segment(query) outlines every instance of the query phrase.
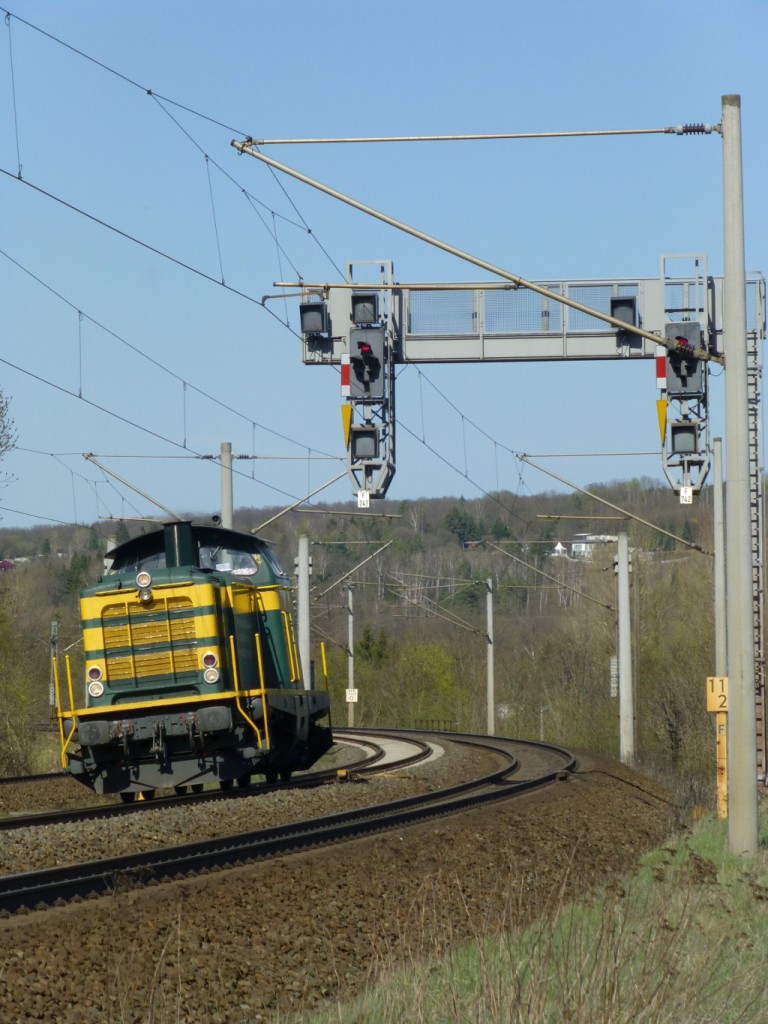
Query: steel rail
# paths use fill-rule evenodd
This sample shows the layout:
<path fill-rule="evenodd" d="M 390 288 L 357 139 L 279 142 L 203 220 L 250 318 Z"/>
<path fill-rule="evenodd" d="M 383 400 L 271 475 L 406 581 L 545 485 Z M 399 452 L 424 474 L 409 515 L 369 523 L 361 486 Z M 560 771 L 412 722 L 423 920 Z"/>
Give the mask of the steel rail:
<path fill-rule="evenodd" d="M 0 776 L 0 786 L 14 784 L 43 782 L 67 777 L 68 773 L 61 771 L 33 774 L 14 776 Z"/>
<path fill-rule="evenodd" d="M 507 756 L 508 764 L 489 775 L 435 792 L 406 798 L 385 804 L 263 830 L 73 866 L 18 874 L 0 879 L 0 911 L 4 913 L 36 909 L 63 901 L 121 891 L 151 882 L 159 882 L 190 874 L 231 867 L 393 829 L 515 796 L 568 776 L 575 766 L 575 758 L 567 751 L 546 745 L 516 741 L 515 748 L 548 754 L 550 763 L 543 771 L 539 769 L 533 777 L 514 779 L 520 768 L 520 762 L 508 752 L 508 746 L 494 748 Z M 451 734 L 451 740 L 478 745 L 479 736 L 462 741 Z"/>
<path fill-rule="evenodd" d="M 338 769 L 325 769 L 293 778 L 290 782 L 258 783 L 249 786 L 202 793 L 180 794 L 129 803 L 105 804 L 37 812 L 0 818 L 0 833 L 26 828 L 76 823 L 82 821 L 99 820 L 162 809 L 181 804 L 200 804 L 248 797 L 279 790 L 310 788 L 321 785 L 335 777 Z M 357 762 L 353 762 L 345 766 L 346 771 L 361 775 L 374 770 L 384 756 L 383 749 L 371 741 L 361 742 L 369 751 L 368 755 Z M 414 756 L 404 760 L 403 764 L 416 763 L 428 755 L 421 748 Z"/>

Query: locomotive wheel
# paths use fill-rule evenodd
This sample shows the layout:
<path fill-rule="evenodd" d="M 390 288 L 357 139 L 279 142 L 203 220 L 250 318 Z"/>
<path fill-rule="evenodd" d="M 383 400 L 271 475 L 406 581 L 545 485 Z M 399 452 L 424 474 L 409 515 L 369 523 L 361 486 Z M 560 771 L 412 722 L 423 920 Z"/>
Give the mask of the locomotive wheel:
<path fill-rule="evenodd" d="M 204 789 L 204 784 L 199 783 L 197 784 L 192 784 L 191 789 L 193 793 L 202 793 Z"/>
<path fill-rule="evenodd" d="M 269 769 L 264 772 L 265 780 L 268 785 L 273 785 L 277 783 L 278 779 L 278 774 L 276 769 Z"/>
<path fill-rule="evenodd" d="M 174 787 L 174 793 L 177 795 L 185 795 L 188 790 L 187 786 L 181 785 Z"/>
<path fill-rule="evenodd" d="M 279 773 L 280 780 L 283 782 L 289 782 L 292 776 L 292 771 L 289 769 L 282 769 Z"/>
<path fill-rule="evenodd" d="M 227 780 L 220 780 L 220 789 L 223 791 L 228 791 L 233 788 L 234 780 L 231 779 Z"/>
<path fill-rule="evenodd" d="M 119 793 L 120 798 L 123 803 L 131 803 L 135 801 L 136 797 L 136 793 L 131 791 L 128 791 Z"/>
<path fill-rule="evenodd" d="M 251 773 L 245 773 L 237 778 L 237 784 L 238 788 L 249 788 L 251 784 Z"/>

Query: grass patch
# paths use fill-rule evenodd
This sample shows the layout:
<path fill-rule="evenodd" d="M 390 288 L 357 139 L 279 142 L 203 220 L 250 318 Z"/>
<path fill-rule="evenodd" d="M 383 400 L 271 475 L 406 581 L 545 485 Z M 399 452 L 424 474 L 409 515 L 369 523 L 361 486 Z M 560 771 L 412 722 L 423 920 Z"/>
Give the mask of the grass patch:
<path fill-rule="evenodd" d="M 61 771 L 61 746 L 58 731 L 41 731 L 35 734 L 31 755 L 30 773 L 43 773 Z"/>
<path fill-rule="evenodd" d="M 765 981 L 768 937 L 768 854 L 764 849 L 752 860 L 729 855 L 726 823 L 704 818 L 691 834 L 647 855 L 634 875 L 586 900 L 554 907 L 539 923 L 458 946 L 441 959 L 429 958 L 429 938 L 425 936 L 423 955 L 410 969 L 387 969 L 386 952 L 377 958 L 386 975 L 363 998 L 314 1017 L 303 1014 L 304 1024 L 377 1024 L 406 1020 L 413 1024 L 457 1024 L 472 1021 L 514 1024 L 762 1024 L 768 1019 L 768 988 Z M 768 831 L 768 823 L 763 819 L 763 842 Z"/>

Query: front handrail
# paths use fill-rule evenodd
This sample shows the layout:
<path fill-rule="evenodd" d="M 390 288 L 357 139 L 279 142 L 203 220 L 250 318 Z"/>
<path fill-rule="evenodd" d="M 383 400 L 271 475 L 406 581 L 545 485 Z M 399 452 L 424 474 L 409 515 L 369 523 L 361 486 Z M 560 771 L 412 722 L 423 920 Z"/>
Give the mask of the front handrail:
<path fill-rule="evenodd" d="M 281 610 L 281 614 L 283 622 L 283 628 L 288 656 L 290 673 L 290 683 L 299 682 L 301 678 L 298 661 L 298 656 L 296 648 L 295 637 L 293 633 L 292 624 L 287 612 Z"/>
<path fill-rule="evenodd" d="M 258 741 L 259 748 L 263 749 L 261 733 L 258 727 L 241 704 L 241 692 L 239 688 L 239 683 L 235 639 L 233 635 L 229 635 L 229 639 L 231 658 L 231 667 L 235 696 L 235 702 L 238 710 L 241 715 L 254 731 Z"/>
<path fill-rule="evenodd" d="M 66 752 L 77 729 L 77 723 L 74 717 L 74 698 L 71 675 L 69 655 L 65 655 L 67 670 L 70 705 L 73 715 L 66 715 L 61 708 L 60 685 L 57 658 L 52 658 L 52 665 L 57 711 L 56 715 L 59 728 L 61 751 L 61 762 L 62 768 L 67 768 L 67 761 Z M 70 717 L 73 719 L 72 728 L 65 738 L 64 721 Z"/>
<path fill-rule="evenodd" d="M 267 713 L 266 702 L 266 691 L 265 684 L 263 660 L 260 635 L 258 632 L 254 634 L 254 639 L 256 651 L 260 686 L 260 693 L 262 696 L 262 706 L 264 718 L 264 724 L 265 738 L 267 749 L 271 749 L 269 730 L 269 717 Z"/>

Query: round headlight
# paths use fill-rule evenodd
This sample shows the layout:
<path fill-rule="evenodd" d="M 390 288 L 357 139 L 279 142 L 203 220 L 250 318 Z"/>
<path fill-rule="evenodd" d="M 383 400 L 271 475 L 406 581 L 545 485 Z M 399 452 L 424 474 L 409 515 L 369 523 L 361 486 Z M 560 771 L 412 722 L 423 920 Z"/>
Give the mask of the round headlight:
<path fill-rule="evenodd" d="M 147 604 L 152 602 L 153 598 L 152 591 L 148 587 L 140 589 L 138 593 L 139 599 L 142 604 Z"/>
<path fill-rule="evenodd" d="M 217 663 L 217 658 L 214 652 L 208 651 L 202 657 L 202 662 L 205 668 L 211 668 L 216 667 Z"/>
<path fill-rule="evenodd" d="M 89 681 L 99 681 L 102 677 L 102 670 L 98 665 L 93 665 L 88 669 L 87 674 Z"/>
<path fill-rule="evenodd" d="M 206 683 L 211 684 L 218 682 L 219 678 L 219 673 L 217 669 L 213 668 L 207 668 L 203 674 L 203 677 Z"/>
<path fill-rule="evenodd" d="M 88 691 L 90 695 L 95 698 L 99 697 L 103 694 L 104 690 L 103 684 L 99 681 L 91 681 L 88 686 Z"/>
<path fill-rule="evenodd" d="M 141 589 L 149 588 L 152 582 L 152 578 L 149 572 L 145 571 L 140 571 L 136 577 L 136 583 L 138 588 Z"/>

